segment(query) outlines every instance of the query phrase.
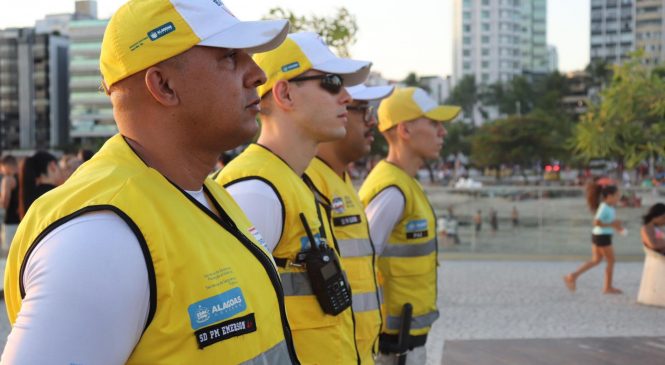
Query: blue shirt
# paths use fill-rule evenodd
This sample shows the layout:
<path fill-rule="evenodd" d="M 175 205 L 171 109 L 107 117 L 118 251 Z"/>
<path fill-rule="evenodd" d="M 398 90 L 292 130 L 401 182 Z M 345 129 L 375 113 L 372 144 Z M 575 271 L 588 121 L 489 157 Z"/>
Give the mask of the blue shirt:
<path fill-rule="evenodd" d="M 609 224 L 616 220 L 616 212 L 615 208 L 603 202 L 599 206 L 596 212 L 595 219 L 599 221 L 604 224 Z M 610 235 L 614 233 L 614 227 L 602 227 L 594 225 L 592 233 L 596 235 L 606 234 L 610 234 Z"/>

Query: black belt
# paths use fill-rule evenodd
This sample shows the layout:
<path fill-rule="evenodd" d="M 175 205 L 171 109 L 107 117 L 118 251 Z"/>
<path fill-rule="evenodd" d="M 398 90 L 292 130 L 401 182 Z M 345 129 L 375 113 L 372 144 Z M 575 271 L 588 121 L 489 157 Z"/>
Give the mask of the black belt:
<path fill-rule="evenodd" d="M 399 349 L 398 342 L 398 335 L 396 335 L 381 333 L 379 340 L 379 351 L 384 354 L 399 353 L 403 352 Z M 408 349 L 412 350 L 417 347 L 424 346 L 426 343 L 427 338 L 427 334 L 422 335 L 409 336 Z"/>

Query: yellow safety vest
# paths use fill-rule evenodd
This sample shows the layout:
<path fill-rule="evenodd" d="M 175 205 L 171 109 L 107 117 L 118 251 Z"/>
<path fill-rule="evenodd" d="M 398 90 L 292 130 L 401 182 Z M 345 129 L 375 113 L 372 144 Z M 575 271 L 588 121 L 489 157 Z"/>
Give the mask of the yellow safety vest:
<path fill-rule="evenodd" d="M 383 278 L 383 294 L 387 314 L 384 318 L 382 333 L 396 335 L 400 327 L 402 308 L 405 303 L 411 303 L 413 310 L 410 334 L 413 336 L 426 335 L 439 315 L 436 305 L 437 291 L 437 243 L 435 214 L 420 184 L 412 177 L 396 166 L 383 160 L 372 170 L 359 191 L 360 199 L 366 207 L 381 191 L 389 187 L 399 188 L 405 199 L 405 205 L 403 214 L 391 233 L 384 250 L 378 259 L 380 272 Z"/>
<path fill-rule="evenodd" d="M 216 181 L 227 187 L 235 183 L 256 178 L 272 187 L 282 204 L 282 217 L 274 217 L 282 220 L 282 231 L 280 239 L 272 254 L 277 261 L 295 262 L 297 254 L 309 247 L 307 235 L 299 216 L 303 212 L 312 232 L 318 239 L 323 225 L 327 244 L 334 248 L 334 241 L 326 218 L 320 218 L 314 195 L 301 178 L 281 159 L 265 147 L 253 143 L 242 153 L 223 168 Z M 358 364 L 358 356 L 354 339 L 354 322 L 351 307 L 335 316 L 324 313 L 312 291 L 305 269 L 287 264 L 279 268 L 286 298 L 286 308 L 298 358 L 304 364 Z"/>
<path fill-rule="evenodd" d="M 147 266 L 150 290 L 150 303 L 148 319 L 144 332 L 127 362 L 131 364 L 272 364 L 297 362 L 286 315 L 283 292 L 277 271 L 269 255 L 255 239 L 252 225 L 227 192 L 209 179 L 204 182 L 204 189 L 210 201 L 223 218 L 218 217 L 141 160 L 120 135 L 116 135 L 89 161 L 78 169 L 65 184 L 43 196 L 34 203 L 18 229 L 9 254 L 5 276 L 5 298 L 10 323 L 15 322 L 25 296 L 22 273 L 23 266 L 44 236 L 64 223 L 89 212 L 110 211 L 121 217 L 134 232 L 141 246 Z"/>
<path fill-rule="evenodd" d="M 311 179 L 319 193 L 326 199 L 332 221 L 333 231 L 353 293 L 352 304 L 356 325 L 356 341 L 362 364 L 374 364 L 373 356 L 378 350 L 378 337 L 381 329 L 380 296 L 377 283 L 374 248 L 369 236 L 369 229 L 363 207 L 347 174 L 343 180 L 322 159 L 314 158 L 304 173 Z"/>

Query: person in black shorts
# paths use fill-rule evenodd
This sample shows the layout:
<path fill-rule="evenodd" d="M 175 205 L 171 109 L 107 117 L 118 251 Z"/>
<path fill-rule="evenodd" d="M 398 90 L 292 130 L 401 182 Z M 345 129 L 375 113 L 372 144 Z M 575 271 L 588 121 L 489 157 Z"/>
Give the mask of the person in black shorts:
<path fill-rule="evenodd" d="M 619 190 L 613 181 L 606 179 L 600 179 L 589 184 L 587 188 L 587 202 L 591 210 L 596 212 L 593 223 L 592 236 L 592 259 L 586 262 L 582 265 L 574 272 L 564 276 L 564 282 L 570 291 L 575 291 L 577 278 L 586 271 L 596 266 L 605 258 L 607 263 L 607 267 L 605 273 L 605 280 L 603 292 L 607 294 L 621 294 L 622 291 L 612 286 L 613 272 L 614 261 L 615 261 L 612 245 L 612 236 L 615 230 L 620 233 L 625 232 L 621 222 L 616 219 L 616 213 L 615 206 L 621 196 Z"/>

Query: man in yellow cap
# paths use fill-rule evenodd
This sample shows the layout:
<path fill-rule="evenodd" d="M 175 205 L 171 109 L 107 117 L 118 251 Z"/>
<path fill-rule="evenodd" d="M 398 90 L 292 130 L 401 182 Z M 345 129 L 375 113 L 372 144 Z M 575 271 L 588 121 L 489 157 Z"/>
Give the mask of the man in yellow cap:
<path fill-rule="evenodd" d="M 352 305 L 356 326 L 355 338 L 362 364 L 374 364 L 374 357 L 378 352 L 378 338 L 381 327 L 380 296 L 376 274 L 374 249 L 369 236 L 369 229 L 363 208 L 347 171 L 347 166 L 368 154 L 373 140 L 373 129 L 376 125 L 372 102 L 385 98 L 393 91 L 393 86 L 380 86 L 368 87 L 363 85 L 346 88 L 354 100 L 347 108 L 349 112 L 345 138 L 340 140 L 319 144 L 317 155 L 312 161 L 305 173 L 312 181 L 318 192 L 323 198 L 332 220 L 333 231 L 352 290 Z"/>
<path fill-rule="evenodd" d="M 346 107 L 352 100 L 344 87 L 363 83 L 368 76 L 370 63 L 336 57 L 315 33 L 297 33 L 289 35 L 284 43 L 275 50 L 254 56 L 255 61 L 266 73 L 268 81 L 257 89 L 261 98 L 261 132 L 256 144 L 251 145 L 223 169 L 216 180 L 225 186 L 260 232 L 267 250 L 272 253 L 279 270 L 285 290 L 287 312 L 299 360 L 307 364 L 355 364 L 359 361 L 354 339 L 354 323 L 350 306 L 350 289 L 343 273 L 326 213 L 311 189 L 311 182 L 301 176 L 314 156 L 319 143 L 344 138 L 348 115 Z"/>
<path fill-rule="evenodd" d="M 421 89 L 412 87 L 398 89 L 389 97 L 382 101 L 378 110 L 378 129 L 385 137 L 389 145 L 389 154 L 370 173 L 359 191 L 369 221 L 370 233 L 377 254 L 379 270 L 383 278 L 383 288 L 385 313 L 380 341 L 380 354 L 377 364 L 394 364 L 397 356 L 408 350 L 406 364 L 426 364 L 425 344 L 429 330 L 439 315 L 436 305 L 437 289 L 437 247 L 436 216 L 423 189 L 415 177 L 418 171 L 428 159 L 438 158 L 446 132 L 443 123 L 454 119 L 460 111 L 460 107 L 440 106 Z M 409 334 L 404 334 L 406 348 L 400 348 L 398 340 L 403 323 L 402 318 L 403 308 L 408 302 L 412 308 Z"/>
<path fill-rule="evenodd" d="M 265 82 L 265 75 L 248 54 L 271 50 L 283 41 L 289 28 L 287 21 L 241 22 L 219 1 L 191 0 L 133 0 L 122 6 L 112 17 L 105 32 L 100 59 L 104 86 L 109 94 L 120 133 L 112 138 L 63 185 L 34 202 L 21 224 L 8 256 L 5 280 L 5 298 L 12 329 L 1 361 L 5 364 L 298 364 L 286 316 L 283 291 L 275 265 L 258 241 L 256 230 L 229 195 L 207 177 L 220 153 L 248 140 L 257 130 L 258 97 L 255 88 Z"/>

